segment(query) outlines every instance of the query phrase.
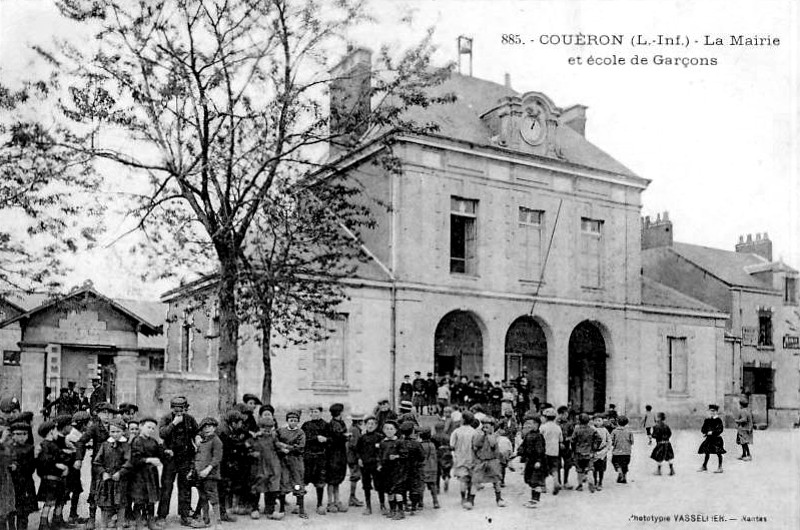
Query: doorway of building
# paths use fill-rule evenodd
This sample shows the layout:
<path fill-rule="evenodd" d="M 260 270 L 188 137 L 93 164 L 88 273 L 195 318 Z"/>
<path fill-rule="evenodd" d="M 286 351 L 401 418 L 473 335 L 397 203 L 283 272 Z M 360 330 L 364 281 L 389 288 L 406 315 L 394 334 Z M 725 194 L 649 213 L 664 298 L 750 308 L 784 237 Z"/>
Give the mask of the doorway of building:
<path fill-rule="evenodd" d="M 605 341 L 599 328 L 594 324 L 585 320 L 576 326 L 569 339 L 569 362 L 568 373 L 569 383 L 568 398 L 576 410 L 583 412 L 603 411 L 605 407 L 606 393 L 606 361 L 607 355 Z"/>
<path fill-rule="evenodd" d="M 546 401 L 547 381 L 547 343 L 544 331 L 537 321 L 529 316 L 522 316 L 514 321 L 508 329 L 505 340 L 505 379 L 512 381 L 521 375 L 523 369 L 527 370 L 531 391 L 531 398 L 538 397 L 541 403 Z"/>
<path fill-rule="evenodd" d="M 434 370 L 437 375 L 445 375 L 458 370 L 464 376 L 468 376 L 471 380 L 474 375 L 483 375 L 483 339 L 481 330 L 475 317 L 467 311 L 454 311 L 444 316 L 438 324 L 435 332 L 434 351 Z"/>
<path fill-rule="evenodd" d="M 743 366 L 743 390 L 746 395 L 761 394 L 766 396 L 767 409 L 773 408 L 773 403 L 774 389 L 773 385 L 774 377 L 774 370 L 768 367 Z"/>

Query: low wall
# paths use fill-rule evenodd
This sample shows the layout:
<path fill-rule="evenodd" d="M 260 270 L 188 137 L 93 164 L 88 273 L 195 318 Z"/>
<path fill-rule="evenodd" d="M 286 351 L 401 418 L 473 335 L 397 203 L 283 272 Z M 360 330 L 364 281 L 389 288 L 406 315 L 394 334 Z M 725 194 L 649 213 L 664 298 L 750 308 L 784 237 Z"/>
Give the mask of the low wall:
<path fill-rule="evenodd" d="M 778 429 L 791 428 L 800 420 L 800 409 L 794 409 L 769 409 L 768 413 L 770 429 L 780 428 Z"/>

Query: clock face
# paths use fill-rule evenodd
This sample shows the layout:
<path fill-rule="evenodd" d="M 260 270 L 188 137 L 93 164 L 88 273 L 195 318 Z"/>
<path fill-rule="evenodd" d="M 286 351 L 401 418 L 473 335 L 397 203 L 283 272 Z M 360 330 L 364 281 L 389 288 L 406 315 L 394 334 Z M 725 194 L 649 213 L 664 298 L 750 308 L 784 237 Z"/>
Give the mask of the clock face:
<path fill-rule="evenodd" d="M 521 120 L 520 133 L 524 141 L 532 145 L 540 144 L 544 140 L 545 132 L 544 122 L 540 116 L 525 115 Z"/>

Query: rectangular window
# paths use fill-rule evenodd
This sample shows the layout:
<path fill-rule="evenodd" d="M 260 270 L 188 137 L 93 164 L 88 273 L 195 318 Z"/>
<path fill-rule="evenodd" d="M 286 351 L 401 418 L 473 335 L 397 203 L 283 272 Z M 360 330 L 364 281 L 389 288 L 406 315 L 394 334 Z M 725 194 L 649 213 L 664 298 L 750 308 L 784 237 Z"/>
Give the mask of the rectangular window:
<path fill-rule="evenodd" d="M 518 216 L 518 237 L 517 246 L 519 254 L 518 260 L 519 272 L 519 278 L 525 280 L 539 280 L 541 274 L 544 212 L 523 207 L 519 207 Z"/>
<path fill-rule="evenodd" d="M 451 273 L 477 274 L 477 201 L 451 197 L 450 236 L 450 269 Z"/>
<path fill-rule="evenodd" d="M 602 283 L 603 227 L 603 221 L 585 218 L 581 218 L 581 286 L 597 288 L 601 287 Z"/>
<path fill-rule="evenodd" d="M 192 326 L 188 321 L 184 321 L 181 330 L 181 356 L 180 371 L 186 372 L 190 370 L 190 357 L 192 337 Z"/>
<path fill-rule="evenodd" d="M 338 318 L 328 321 L 328 329 L 330 334 L 327 339 L 316 344 L 314 350 L 314 384 L 342 385 L 346 384 L 346 370 L 348 314 L 340 314 Z"/>
<path fill-rule="evenodd" d="M 772 330 L 772 314 L 768 311 L 759 311 L 759 323 L 758 346 L 773 347 Z"/>
<path fill-rule="evenodd" d="M 685 393 L 688 387 L 688 363 L 686 337 L 668 337 L 668 358 L 667 375 L 668 389 L 670 392 Z"/>
<path fill-rule="evenodd" d="M 797 278 L 791 277 L 785 277 L 785 287 L 784 302 L 788 304 L 797 305 Z"/>
<path fill-rule="evenodd" d="M 21 360 L 21 352 L 19 351 L 3 350 L 3 366 L 20 366 Z"/>

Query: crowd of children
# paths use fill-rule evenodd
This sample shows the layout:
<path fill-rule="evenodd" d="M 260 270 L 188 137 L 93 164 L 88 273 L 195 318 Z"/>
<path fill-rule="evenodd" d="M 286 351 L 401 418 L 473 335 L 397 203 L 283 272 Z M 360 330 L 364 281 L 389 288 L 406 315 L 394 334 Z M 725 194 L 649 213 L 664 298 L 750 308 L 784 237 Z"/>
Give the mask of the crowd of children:
<path fill-rule="evenodd" d="M 175 480 L 178 487 L 178 512 L 182 526 L 202 528 L 236 521 L 236 515 L 281 520 L 288 511 L 308 519 L 304 500 L 307 486 L 314 485 L 317 515 L 345 512 L 351 507 L 364 507 L 364 515 L 380 514 L 401 520 L 423 509 L 426 490 L 434 509 L 440 508 L 440 487 L 447 493 L 452 475 L 458 482 L 463 509 L 472 510 L 478 493 L 490 484 L 496 506 L 507 506 L 502 494 L 506 475 L 517 459 L 524 466 L 523 477 L 532 494 L 524 506 L 536 509 L 548 487 L 554 495 L 571 488 L 568 472 L 574 467 L 577 478 L 574 490 L 601 491 L 609 456 L 619 483 L 626 484 L 634 438 L 626 417 L 618 415 L 613 408 L 599 415 L 575 414 L 565 405 L 556 409 L 544 402 L 541 411 L 529 410 L 519 423 L 512 410 L 502 411 L 498 419 L 479 404 L 468 407 L 444 405 L 432 428 L 421 426 L 412 404 L 404 403 L 396 414 L 383 399 L 370 416 L 351 414 L 349 427 L 342 416 L 344 406 L 338 402 L 329 408 L 330 421 L 322 419 L 323 407 L 311 407 L 303 423 L 303 411 L 288 411 L 280 428 L 273 407 L 249 394 L 219 421 L 211 416 L 198 422 L 188 412 L 189 404 L 183 396 L 171 399 L 171 411 L 159 420 L 151 417 L 138 418 L 136 405 L 124 403 L 115 408 L 106 402 L 96 405 L 93 415 L 81 411 L 42 422 L 36 430 L 42 441 L 34 452 L 31 414 L 21 413 L 17 403 L 3 400 L 0 421 L 0 528 L 27 529 L 29 515 L 41 509 L 39 529 L 85 524 L 86 528 L 164 527 Z M 647 436 L 656 442 L 651 454 L 660 476 L 663 461 L 668 463 L 670 476 L 675 474 L 671 432 L 664 413 L 657 413 Z M 722 424 L 714 404 L 702 428 L 705 439 L 699 451 L 707 457 L 701 469 L 705 471 L 710 454 L 723 455 Z M 91 479 L 87 493 L 88 519 L 78 517 L 78 500 L 84 492 L 80 469 L 90 447 Z M 738 441 L 742 444 L 752 441 L 752 417 L 743 404 Z M 338 488 L 349 476 L 350 492 L 345 502 Z M 198 490 L 198 505 L 191 507 L 192 488 Z M 38 492 L 34 486 L 34 472 L 39 476 Z M 365 497 L 358 500 L 359 481 Z M 68 502 L 70 506 L 66 521 L 63 514 Z M 289 508 L 287 495 L 295 499 Z"/>

